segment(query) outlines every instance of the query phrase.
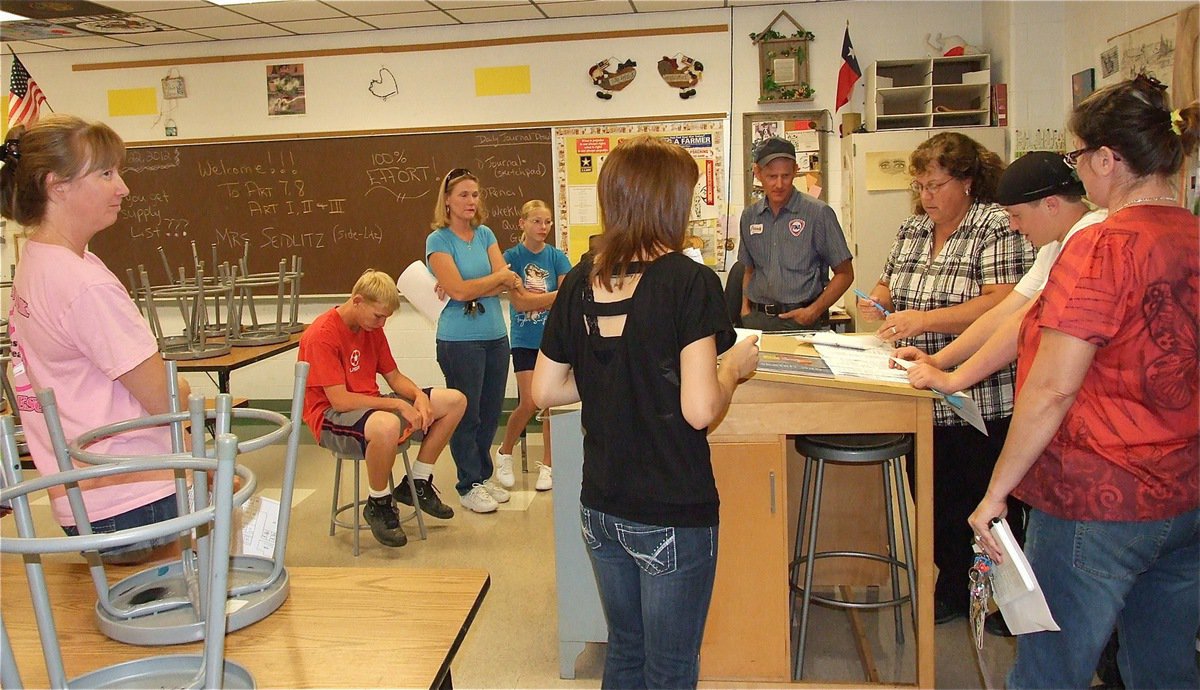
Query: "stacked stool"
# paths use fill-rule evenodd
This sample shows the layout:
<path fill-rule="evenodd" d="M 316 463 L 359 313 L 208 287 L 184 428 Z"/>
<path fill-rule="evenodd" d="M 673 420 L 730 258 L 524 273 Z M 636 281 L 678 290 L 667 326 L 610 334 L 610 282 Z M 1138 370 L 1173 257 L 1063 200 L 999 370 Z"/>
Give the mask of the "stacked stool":
<path fill-rule="evenodd" d="M 793 559 L 790 564 L 790 583 L 793 594 L 791 622 L 796 623 L 798 597 L 799 633 L 793 636 L 793 678 L 802 679 L 810 608 L 813 602 L 836 608 L 867 609 L 894 608 L 896 641 L 899 645 L 904 641 L 901 608 L 905 603 L 912 603 L 912 618 L 915 631 L 916 589 L 912 540 L 904 484 L 902 459 L 913 452 L 912 437 L 905 434 L 865 434 L 861 435 L 818 435 L 796 437 L 795 442 L 796 451 L 805 458 L 804 474 Z M 827 463 L 856 466 L 881 466 L 889 552 L 884 554 L 855 551 L 816 551 L 824 476 Z M 816 561 L 825 558 L 846 558 L 865 559 L 888 564 L 893 597 L 880 601 L 845 601 L 813 593 L 813 577 Z M 898 557 L 894 513 L 898 507 L 900 516 L 900 530 L 904 548 L 903 561 Z M 900 569 L 906 572 L 909 593 L 900 595 Z"/>

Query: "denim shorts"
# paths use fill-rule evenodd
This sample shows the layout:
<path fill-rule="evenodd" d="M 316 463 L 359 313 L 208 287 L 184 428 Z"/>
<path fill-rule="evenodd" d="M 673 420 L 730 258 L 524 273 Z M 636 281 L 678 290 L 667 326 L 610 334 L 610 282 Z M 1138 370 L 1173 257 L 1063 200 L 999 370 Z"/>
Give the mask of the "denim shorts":
<path fill-rule="evenodd" d="M 118 515 L 92 522 L 91 529 L 94 534 L 109 534 L 133 528 L 157 523 L 179 516 L 175 493 L 166 497 Z M 107 564 L 121 564 L 141 562 L 148 558 L 155 548 L 177 540 L 177 535 L 171 534 L 137 543 L 100 550 L 101 560 Z M 79 534 L 77 526 L 63 526 L 64 532 L 69 536 L 75 536 Z"/>

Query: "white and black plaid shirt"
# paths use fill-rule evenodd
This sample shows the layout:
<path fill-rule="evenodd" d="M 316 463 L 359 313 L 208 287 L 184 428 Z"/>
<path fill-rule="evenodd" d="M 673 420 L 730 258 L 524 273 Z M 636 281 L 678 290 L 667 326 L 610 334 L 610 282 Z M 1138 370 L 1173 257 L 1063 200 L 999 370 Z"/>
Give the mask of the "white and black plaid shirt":
<path fill-rule="evenodd" d="M 986 285 L 1016 283 L 1033 264 L 1035 257 L 1034 249 L 1020 234 L 1010 228 L 1008 216 L 999 205 L 975 202 L 935 258 L 930 259 L 933 243 L 933 221 L 926 215 L 912 215 L 901 226 L 880 280 L 890 288 L 893 303 L 897 311 L 908 309 L 927 311 L 957 305 L 979 296 Z M 1013 407 L 1015 368 L 1009 364 L 968 390 L 985 419 L 992 420 L 1011 416 Z M 956 338 L 956 334 L 927 332 L 900 343 L 917 346 L 929 354 L 936 353 Z M 944 426 L 967 424 L 940 401 L 935 407 L 935 425 Z"/>

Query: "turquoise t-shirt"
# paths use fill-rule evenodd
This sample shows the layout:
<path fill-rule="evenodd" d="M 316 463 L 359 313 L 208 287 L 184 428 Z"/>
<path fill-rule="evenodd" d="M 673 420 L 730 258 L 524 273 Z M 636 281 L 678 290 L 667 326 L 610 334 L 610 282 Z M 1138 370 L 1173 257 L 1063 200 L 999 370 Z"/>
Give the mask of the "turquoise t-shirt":
<path fill-rule="evenodd" d="M 439 318 L 436 336 L 438 340 L 457 341 L 494 340 L 507 335 L 499 297 L 491 296 L 476 300 L 483 308 L 481 314 L 478 309 L 474 315 L 467 315 L 464 311 L 466 302 L 450 299 Z M 441 252 L 450 255 L 464 280 L 471 280 L 489 275 L 493 272 L 488 255 L 488 248 L 497 243 L 494 234 L 485 224 L 476 227 L 473 242 L 467 243 L 460 239 L 448 228 L 444 227 L 429 233 L 426 243 L 426 262 L 433 253 Z"/>
<path fill-rule="evenodd" d="M 521 277 L 525 289 L 530 292 L 551 292 L 557 290 L 560 279 L 570 271 L 571 265 L 565 254 L 555 247 L 547 245 L 538 253 L 531 252 L 524 244 L 517 244 L 504 251 L 504 259 L 511 269 Z M 539 349 L 540 344 L 549 309 L 522 313 L 510 304 L 511 346 L 515 348 Z"/>

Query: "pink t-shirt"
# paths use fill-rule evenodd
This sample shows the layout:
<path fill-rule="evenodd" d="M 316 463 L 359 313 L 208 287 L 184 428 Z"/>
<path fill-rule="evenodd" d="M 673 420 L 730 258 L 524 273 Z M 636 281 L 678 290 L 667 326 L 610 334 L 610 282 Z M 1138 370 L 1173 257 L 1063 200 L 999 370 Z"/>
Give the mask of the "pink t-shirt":
<path fill-rule="evenodd" d="M 36 468 L 44 475 L 57 473 L 58 467 L 35 389 L 53 388 L 67 442 L 96 427 L 149 415 L 135 397 L 116 379 L 158 352 L 156 341 L 124 288 L 98 257 L 88 252 L 82 258 L 63 247 L 32 241 L 25 243 L 14 281 L 10 319 L 13 381 L 23 427 Z M 174 493 L 171 471 L 116 476 L 82 484 L 89 519 L 93 522 L 130 511 Z M 89 446 L 93 451 L 122 456 L 170 453 L 169 431 L 165 427 L 120 435 Z M 63 488 L 51 489 L 53 513 L 61 525 L 75 525 Z"/>

